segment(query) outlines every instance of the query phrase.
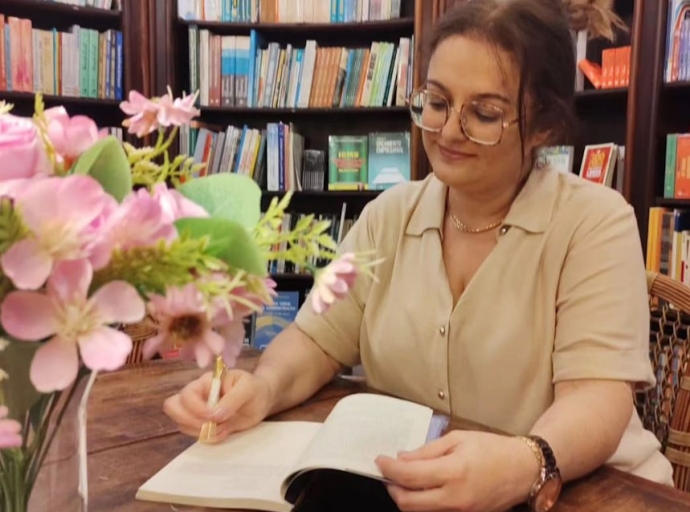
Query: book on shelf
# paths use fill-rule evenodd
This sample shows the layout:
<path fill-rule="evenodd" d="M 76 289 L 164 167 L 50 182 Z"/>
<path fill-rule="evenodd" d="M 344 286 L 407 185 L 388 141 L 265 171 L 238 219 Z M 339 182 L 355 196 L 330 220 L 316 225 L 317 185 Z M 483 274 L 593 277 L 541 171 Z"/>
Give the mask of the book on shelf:
<path fill-rule="evenodd" d="M 385 190 L 397 184 L 410 181 L 410 132 L 380 132 L 368 134 L 368 162 L 367 169 L 368 189 L 373 190 Z"/>
<path fill-rule="evenodd" d="M 573 172 L 574 154 L 575 149 L 574 146 L 564 145 L 559 146 L 548 146 L 540 147 L 537 152 L 535 167 L 539 169 L 551 169 L 558 172 L 569 173 Z"/>
<path fill-rule="evenodd" d="M 108 10 L 121 10 L 121 4 L 120 0 L 43 0 L 49 2 L 58 3 L 82 7 L 91 7 L 99 9 Z"/>
<path fill-rule="evenodd" d="M 690 133 L 669 133 L 666 137 L 666 146 L 664 176 L 664 191 L 663 196 L 667 198 L 686 199 L 690 198 Z"/>
<path fill-rule="evenodd" d="M 273 304 L 266 306 L 262 312 L 256 315 L 254 339 L 253 340 L 253 347 L 263 351 L 280 332 L 293 322 L 296 316 L 300 305 L 299 296 L 299 291 L 285 290 L 279 290 L 274 298 Z"/>
<path fill-rule="evenodd" d="M 100 33 L 94 29 L 74 25 L 66 32 L 34 28 L 31 19 L 6 16 L 0 13 L 0 86 L 0 90 L 32 93 L 39 92 L 50 95 L 119 100 L 123 98 L 123 37 L 121 31 L 112 29 Z"/>
<path fill-rule="evenodd" d="M 630 71 L 631 46 L 623 46 L 621 47 L 609 48 L 602 50 L 601 65 L 586 58 L 583 58 L 578 61 L 578 72 L 581 72 L 590 82 L 595 89 L 607 89 L 629 87 Z"/>
<path fill-rule="evenodd" d="M 401 182 L 410 180 L 410 132 L 375 132 L 364 135 L 330 135 L 328 153 L 318 149 L 304 147 L 308 142 L 294 123 L 268 123 L 265 128 L 251 128 L 247 126 L 223 126 L 195 120 L 179 129 L 179 152 L 192 157 L 195 164 L 205 164 L 197 176 L 226 172 L 243 174 L 253 178 L 263 189 L 273 192 L 291 190 L 295 191 L 306 190 L 314 191 L 333 190 L 383 190 Z M 351 165 L 357 165 L 353 175 Z M 326 163 L 328 163 L 328 180 L 326 174 Z M 358 151 L 355 159 L 353 151 Z"/>
<path fill-rule="evenodd" d="M 690 0 L 670 0 L 668 3 L 668 11 L 666 35 L 666 48 L 664 68 L 664 81 L 667 83 L 690 80 Z"/>
<path fill-rule="evenodd" d="M 257 30 L 252 29 L 249 35 L 220 35 L 194 25 L 189 28 L 189 69 L 191 90 L 199 90 L 199 105 L 204 107 L 309 108 L 404 106 L 412 85 L 413 51 L 414 37 L 400 37 L 398 44 L 384 41 L 372 41 L 368 47 L 351 48 L 336 46 L 320 46 L 315 39 L 307 39 L 304 47 L 265 41 Z"/>
<path fill-rule="evenodd" d="M 358 216 L 357 211 L 353 214 L 347 211 L 348 206 L 347 202 L 343 202 L 340 206 L 340 213 L 320 213 L 316 214 L 296 212 L 289 212 L 285 213 L 280 229 L 284 231 L 292 230 L 309 215 L 313 215 L 313 222 L 320 222 L 327 221 L 329 225 L 325 233 L 329 235 L 339 245 L 357 220 Z M 287 262 L 282 259 L 268 261 L 267 270 L 270 274 L 299 274 L 304 273 L 306 269 L 297 267 L 291 262 Z M 312 258 L 309 263 L 313 266 L 320 267 L 325 266 L 328 262 L 327 260 L 318 258 Z M 288 250 L 288 246 L 286 241 L 282 241 L 276 248 L 280 252 Z"/>
<path fill-rule="evenodd" d="M 377 394 L 358 393 L 340 399 L 323 423 L 300 421 L 265 421 L 246 431 L 233 434 L 218 444 L 195 443 L 176 457 L 138 489 L 136 499 L 142 500 L 194 506 L 288 512 L 298 502 L 320 498 L 326 478 L 339 501 L 361 493 L 364 488 L 375 488 L 385 496 L 385 481 L 374 460 L 380 455 L 396 457 L 398 452 L 413 450 L 440 436 L 447 427 L 447 417 L 434 414 L 431 408 L 401 399 Z M 354 482 L 359 493 L 340 494 Z"/>
<path fill-rule="evenodd" d="M 583 179 L 607 186 L 612 186 L 617 160 L 618 145 L 612 143 L 587 145 L 584 150 L 583 158 L 579 174 Z"/>
<path fill-rule="evenodd" d="M 690 261 L 690 210 L 679 208 L 651 207 L 649 211 L 646 253 L 646 269 L 653 272 L 657 272 L 667 275 L 680 282 L 690 285 L 690 274 L 687 269 Z"/>
<path fill-rule="evenodd" d="M 205 21 L 231 23 L 331 23 L 377 21 L 386 20 L 400 17 L 401 0 L 236 0 L 177 0 L 179 18 L 190 21 Z"/>

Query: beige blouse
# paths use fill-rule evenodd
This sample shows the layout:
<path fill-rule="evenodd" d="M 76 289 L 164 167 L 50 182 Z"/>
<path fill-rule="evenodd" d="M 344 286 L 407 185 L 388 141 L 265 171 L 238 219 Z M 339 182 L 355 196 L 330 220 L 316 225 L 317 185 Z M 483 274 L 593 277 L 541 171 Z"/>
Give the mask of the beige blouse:
<path fill-rule="evenodd" d="M 376 268 L 377 282 L 361 277 L 349 296 L 318 317 L 305 302 L 295 323 L 327 353 L 347 367 L 362 363 L 368 383 L 376 389 L 514 434 L 526 434 L 554 400 L 554 382 L 575 379 L 618 379 L 645 386 L 655 382 L 648 354 L 649 316 L 645 270 L 634 211 L 617 192 L 571 175 L 548 170 L 535 170 L 514 202 L 499 232 L 498 243 L 473 277 L 455 306 L 446 276 L 441 245 L 447 187 L 432 175 L 423 180 L 395 186 L 368 204 L 342 244 L 342 251 L 374 251 L 386 260 Z M 608 464 L 655 481 L 672 484 L 672 467 L 659 450 L 660 444 L 652 433 L 645 430 L 634 411 L 620 446 Z"/>

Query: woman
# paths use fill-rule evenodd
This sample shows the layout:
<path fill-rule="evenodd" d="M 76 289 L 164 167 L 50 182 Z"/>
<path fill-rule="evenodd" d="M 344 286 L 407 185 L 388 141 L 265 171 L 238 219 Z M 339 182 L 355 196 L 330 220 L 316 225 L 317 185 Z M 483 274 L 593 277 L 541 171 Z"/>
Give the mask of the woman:
<path fill-rule="evenodd" d="M 560 483 L 583 475 L 606 463 L 652 480 L 671 484 L 671 468 L 653 434 L 644 430 L 633 406 L 632 387 L 654 384 L 648 353 L 648 308 L 644 266 L 634 212 L 617 192 L 571 175 L 533 168 L 535 147 L 566 143 L 574 118 L 572 110 L 575 64 L 565 11 L 557 0 L 472 0 L 462 4 L 435 26 L 425 86 L 410 97 L 413 121 L 423 130 L 423 144 L 434 173 L 422 181 L 394 187 L 369 204 L 343 243 L 343 250 L 373 250 L 386 260 L 376 269 L 378 283 L 361 278 L 348 297 L 320 316 L 303 306 L 295 322 L 272 341 L 253 374 L 231 370 L 223 384 L 223 397 L 215 413 L 205 406 L 211 379 L 207 374 L 167 401 L 164 408 L 184 432 L 196 437 L 203 422 L 212 416 L 220 422 L 221 436 L 251 427 L 269 415 L 303 402 L 344 368 L 362 363 L 370 386 L 513 434 L 504 436 L 473 432 L 453 432 L 409 454 L 376 460 L 383 474 L 396 484 L 388 489 L 402 510 L 502 510 L 527 499 L 535 511 L 548 511 L 558 496 Z M 590 25 L 609 32 L 612 13 L 600 8 L 590 13 Z M 592 2 L 569 0 L 572 16 Z"/>

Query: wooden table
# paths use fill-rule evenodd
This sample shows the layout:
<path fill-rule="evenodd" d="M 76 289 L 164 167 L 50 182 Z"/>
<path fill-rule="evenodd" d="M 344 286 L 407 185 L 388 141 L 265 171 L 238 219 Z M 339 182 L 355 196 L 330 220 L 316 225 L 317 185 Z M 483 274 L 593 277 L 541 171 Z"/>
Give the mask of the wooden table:
<path fill-rule="evenodd" d="M 173 424 L 162 411 L 163 400 L 200 374 L 200 370 L 188 363 L 167 360 L 151 362 L 100 376 L 93 389 L 89 404 L 89 512 L 126 512 L 201 511 L 199 509 L 138 501 L 134 499 L 137 488 L 195 440 L 179 434 Z M 690 495 L 668 487 L 656 484 L 610 468 L 602 468 L 586 478 L 566 485 L 555 512 L 652 512 L 690 512 Z M 340 398 L 361 389 L 357 384 L 338 379 L 323 389 L 302 406 L 279 415 L 273 419 L 294 419 L 322 421 Z M 246 352 L 237 366 L 250 371 L 255 366 L 258 356 L 255 352 Z M 458 420 L 452 426 L 459 428 L 482 428 L 469 422 Z M 520 512 L 528 510 L 521 506 Z"/>

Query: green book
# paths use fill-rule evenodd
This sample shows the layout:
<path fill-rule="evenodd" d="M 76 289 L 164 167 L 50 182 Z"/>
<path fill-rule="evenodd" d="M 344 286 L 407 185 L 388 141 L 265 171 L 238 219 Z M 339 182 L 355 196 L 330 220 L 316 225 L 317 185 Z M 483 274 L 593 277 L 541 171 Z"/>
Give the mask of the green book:
<path fill-rule="evenodd" d="M 328 190 L 362 190 L 367 189 L 368 177 L 368 137 L 364 135 L 347 135 L 345 136 L 329 136 L 329 154 L 328 158 L 329 174 Z"/>

